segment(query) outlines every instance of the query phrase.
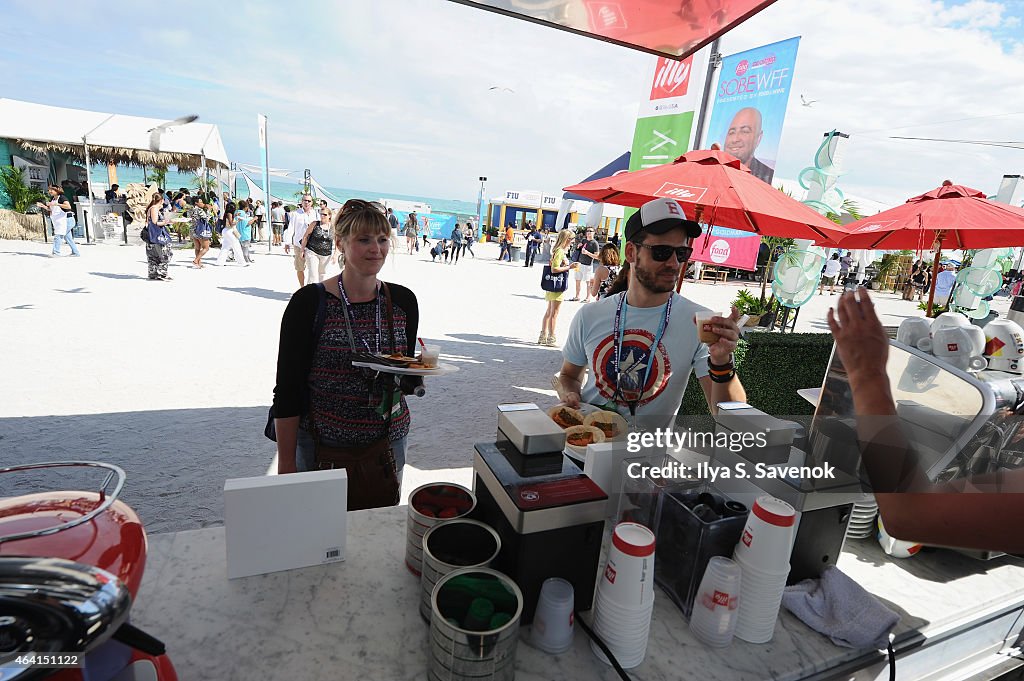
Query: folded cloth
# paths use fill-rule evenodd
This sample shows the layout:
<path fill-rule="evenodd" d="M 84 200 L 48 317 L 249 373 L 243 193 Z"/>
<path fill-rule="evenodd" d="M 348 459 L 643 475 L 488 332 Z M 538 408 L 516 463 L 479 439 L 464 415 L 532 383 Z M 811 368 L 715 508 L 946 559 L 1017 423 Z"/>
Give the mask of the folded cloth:
<path fill-rule="evenodd" d="M 782 603 L 793 614 L 811 628 L 829 637 L 832 642 L 839 646 L 861 649 L 871 648 L 878 649 L 887 647 L 890 633 L 899 620 L 899 615 L 884 605 L 875 597 L 834 566 L 828 566 L 818 580 L 810 579 L 802 581 L 785 589 Z"/>

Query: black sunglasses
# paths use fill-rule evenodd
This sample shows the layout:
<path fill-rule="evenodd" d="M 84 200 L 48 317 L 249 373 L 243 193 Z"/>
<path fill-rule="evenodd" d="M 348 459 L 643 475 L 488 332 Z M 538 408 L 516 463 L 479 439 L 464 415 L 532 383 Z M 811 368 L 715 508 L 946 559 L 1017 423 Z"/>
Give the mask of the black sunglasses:
<path fill-rule="evenodd" d="M 651 245 L 634 242 L 637 247 L 649 249 L 651 253 L 651 257 L 658 262 L 665 262 L 674 254 L 680 263 L 687 261 L 692 254 L 693 250 L 692 246 L 685 246 L 675 247 L 668 245 Z"/>

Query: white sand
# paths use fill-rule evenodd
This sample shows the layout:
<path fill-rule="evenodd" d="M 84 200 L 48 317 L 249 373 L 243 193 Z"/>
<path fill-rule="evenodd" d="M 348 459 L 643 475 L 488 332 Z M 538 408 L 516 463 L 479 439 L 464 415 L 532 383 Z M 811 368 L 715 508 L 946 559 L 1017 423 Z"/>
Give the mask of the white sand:
<path fill-rule="evenodd" d="M 82 258 L 48 259 L 49 244 L 0 240 L 0 340 L 5 350 L 0 361 L 0 465 L 75 458 L 108 461 L 125 467 L 129 475 L 124 499 L 140 513 L 150 532 L 185 530 L 223 522 L 222 486 L 225 478 L 261 475 L 273 466 L 274 444 L 261 435 L 273 389 L 280 317 L 297 284 L 289 255 L 266 253 L 266 244 L 256 245 L 254 266 L 190 269 L 191 251 L 178 251 L 171 268 L 172 282 L 147 281 L 144 251 L 140 246 L 81 246 Z M 452 265 L 431 263 L 428 253 L 406 256 L 403 250 L 386 265 L 382 278 L 412 287 L 420 301 L 422 338 L 442 344 L 442 360 L 460 365 L 460 373 L 428 380 L 426 397 L 409 399 L 413 417 L 404 490 L 439 478 L 470 485 L 473 443 L 494 438 L 498 402 L 535 401 L 543 407 L 555 402 L 549 379 L 562 363 L 559 351 L 535 345 L 545 304 L 539 286 L 541 264 L 528 271 L 520 264 L 498 264 L 495 244 L 476 244 L 476 256 Z M 682 293 L 712 308 L 725 309 L 737 292 L 737 284 L 686 284 Z M 834 297 L 817 296 L 801 310 L 798 331 L 825 331 L 824 314 Z M 916 305 L 889 295 L 875 296 L 887 325 L 917 314 Z M 562 339 L 580 303 L 565 302 L 557 325 Z M 0 497 L 26 490 L 25 484 L 0 479 Z M 1004 312 L 1009 303 L 1003 298 L 995 306 Z"/>

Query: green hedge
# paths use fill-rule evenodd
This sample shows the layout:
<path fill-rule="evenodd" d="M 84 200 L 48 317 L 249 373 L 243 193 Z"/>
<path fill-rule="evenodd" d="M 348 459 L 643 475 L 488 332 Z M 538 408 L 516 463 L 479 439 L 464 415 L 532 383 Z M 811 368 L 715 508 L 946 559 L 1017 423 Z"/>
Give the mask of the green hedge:
<path fill-rule="evenodd" d="M 779 416 L 813 414 L 814 407 L 795 392 L 799 389 L 821 387 L 833 346 L 833 336 L 828 333 L 800 333 L 752 332 L 740 341 L 735 354 L 737 370 L 746 391 L 748 404 L 769 414 Z M 683 415 L 709 415 L 703 392 L 692 374 L 679 413 Z"/>

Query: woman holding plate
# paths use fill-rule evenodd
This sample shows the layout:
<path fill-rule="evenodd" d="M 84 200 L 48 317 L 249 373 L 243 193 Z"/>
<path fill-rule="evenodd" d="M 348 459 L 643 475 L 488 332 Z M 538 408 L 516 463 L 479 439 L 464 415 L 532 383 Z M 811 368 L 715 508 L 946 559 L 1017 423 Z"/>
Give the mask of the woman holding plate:
<path fill-rule="evenodd" d="M 348 510 L 397 504 L 411 416 L 404 397 L 423 381 L 418 377 L 404 377 L 398 384 L 393 375 L 351 366 L 353 359 L 363 355 L 414 355 L 419 315 L 416 295 L 406 287 L 377 279 L 391 246 L 391 228 L 384 213 L 368 202 L 351 200 L 334 220 L 334 243 L 347 263 L 342 273 L 319 284 L 308 285 L 293 294 L 282 319 L 273 409 L 278 447 L 278 473 L 345 467 L 349 475 Z"/>

